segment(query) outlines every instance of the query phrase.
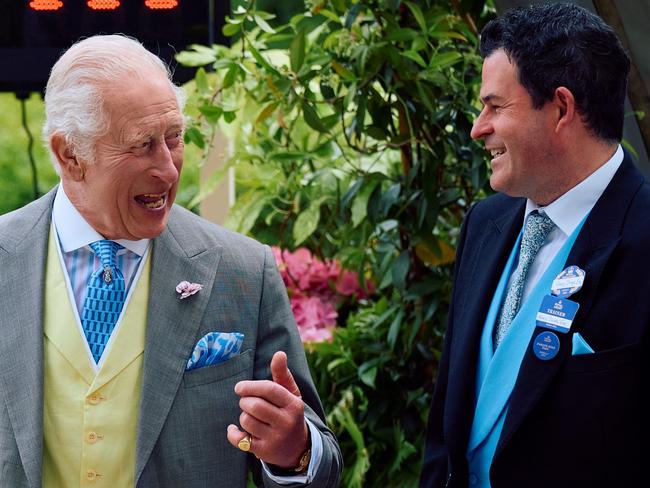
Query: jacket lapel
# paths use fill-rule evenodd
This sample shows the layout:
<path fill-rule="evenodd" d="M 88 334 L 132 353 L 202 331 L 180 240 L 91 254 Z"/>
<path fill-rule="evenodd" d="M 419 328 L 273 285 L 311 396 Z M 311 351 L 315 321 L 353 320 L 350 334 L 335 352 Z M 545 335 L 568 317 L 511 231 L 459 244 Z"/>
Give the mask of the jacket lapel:
<path fill-rule="evenodd" d="M 590 308 L 594 302 L 601 275 L 610 256 L 620 242 L 622 229 L 626 213 L 632 200 L 644 181 L 642 176 L 636 169 L 626 153 L 624 160 L 611 182 L 590 213 L 567 259 L 566 265 L 577 265 L 586 271 L 586 278 L 582 289 L 570 298 L 581 305 L 571 330 L 581 330 Z M 566 358 L 571 355 L 571 334 L 558 334 L 560 341 L 560 349 L 556 358 L 550 361 L 541 361 L 536 358 L 529 345 L 521 365 L 519 374 L 510 401 L 509 408 L 500 440 L 495 455 L 495 459 L 547 389 Z M 544 329 L 536 327 L 531 340 Z"/>
<path fill-rule="evenodd" d="M 51 209 L 55 190 L 19 212 L 12 226 L 12 235 L 0 236 L 0 260 L 2 264 L 2 300 L 3 308 L 0 318 L 2 337 L 0 344 L 0 388 L 6 401 L 6 405 L 25 473 L 30 485 L 35 488 L 41 485 L 43 418 L 42 412 L 43 398 L 43 329 L 42 325 L 45 270 L 48 237 L 51 218 Z"/>
<path fill-rule="evenodd" d="M 138 430 L 136 460 L 136 485 L 151 454 L 173 402 L 185 371 L 187 361 L 194 347 L 199 326 L 211 293 L 221 254 L 221 248 L 213 244 L 210 248 L 188 229 L 183 228 L 179 216 L 179 210 L 173 209 L 168 227 L 154 242 L 152 252 L 152 263 L 143 373 L 143 383 Z M 174 288 L 181 280 L 203 284 L 203 290 L 181 301 Z"/>
<path fill-rule="evenodd" d="M 482 239 L 479 245 L 464 249 L 462 259 L 468 259 L 470 273 L 464 275 L 466 280 L 472 280 L 471 286 L 467 281 L 455 285 L 463 287 L 453 308 L 459 316 L 454 318 L 454 324 L 449 371 L 449 388 L 445 410 L 454 414 L 445 417 L 444 430 L 452 451 L 457 452 L 464 457 L 474 414 L 476 398 L 476 378 L 480 340 L 486 315 L 498 282 L 512 247 L 521 228 L 526 200 L 521 200 L 494 219 L 490 219 L 482 232 Z M 469 289 L 476 292 L 472 294 L 468 293 Z"/>

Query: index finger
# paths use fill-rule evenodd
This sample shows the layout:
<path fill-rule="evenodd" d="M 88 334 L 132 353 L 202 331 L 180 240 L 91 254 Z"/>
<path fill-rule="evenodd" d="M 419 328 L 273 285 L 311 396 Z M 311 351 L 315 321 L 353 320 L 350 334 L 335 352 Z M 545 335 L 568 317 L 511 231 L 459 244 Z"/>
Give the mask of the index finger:
<path fill-rule="evenodd" d="M 257 397 L 265 400 L 280 408 L 284 408 L 293 402 L 298 398 L 281 385 L 269 380 L 247 380 L 238 382 L 235 386 L 235 393 L 242 397 Z"/>

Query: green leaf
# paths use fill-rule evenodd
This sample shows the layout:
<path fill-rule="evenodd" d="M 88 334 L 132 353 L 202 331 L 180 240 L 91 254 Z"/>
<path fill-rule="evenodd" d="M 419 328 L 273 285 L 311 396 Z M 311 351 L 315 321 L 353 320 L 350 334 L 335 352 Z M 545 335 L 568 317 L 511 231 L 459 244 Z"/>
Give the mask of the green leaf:
<path fill-rule="evenodd" d="M 297 151 L 283 151 L 279 152 L 272 153 L 267 157 L 271 160 L 278 161 L 297 161 L 310 159 L 312 157 L 311 154 L 306 153 Z"/>
<path fill-rule="evenodd" d="M 372 180 L 364 186 L 358 193 L 351 207 L 351 216 L 353 227 L 357 227 L 367 216 L 367 211 L 368 201 L 373 191 L 378 184 L 378 180 Z"/>
<path fill-rule="evenodd" d="M 290 65 L 291 69 L 295 74 L 299 71 L 303 64 L 305 57 L 305 29 L 301 28 L 291 43 L 290 50 Z"/>
<path fill-rule="evenodd" d="M 214 52 L 210 54 L 204 52 L 190 51 L 183 51 L 175 55 L 176 60 L 183 65 L 192 67 L 203 66 L 212 63 L 216 60 L 216 56 Z"/>
<path fill-rule="evenodd" d="M 224 110 L 220 107 L 210 105 L 206 105 L 199 108 L 199 112 L 203 114 L 210 123 L 216 124 L 222 115 Z"/>
<path fill-rule="evenodd" d="M 225 75 L 223 81 L 223 88 L 226 89 L 233 85 L 235 81 L 240 69 L 237 64 L 233 64 L 228 70 Z"/>
<path fill-rule="evenodd" d="M 259 52 L 252 44 L 248 44 L 248 49 L 253 57 L 266 71 L 279 76 L 278 72 Z"/>
<path fill-rule="evenodd" d="M 374 389 L 375 387 L 375 383 L 378 369 L 376 366 L 365 370 L 359 369 L 359 379 L 365 384 Z"/>
<path fill-rule="evenodd" d="M 241 24 L 237 23 L 238 24 L 232 23 L 227 23 L 229 24 L 225 24 L 222 28 L 222 32 L 224 36 L 228 37 L 232 37 L 239 33 L 240 32 L 242 28 Z"/>
<path fill-rule="evenodd" d="M 255 121 L 255 125 L 263 122 L 272 115 L 278 106 L 278 102 L 271 102 L 264 107 L 260 112 Z"/>
<path fill-rule="evenodd" d="M 320 218 L 320 200 L 311 203 L 309 207 L 298 216 L 294 224 L 293 229 L 294 245 L 297 246 L 301 244 L 310 236 L 311 236 L 318 226 Z"/>
<path fill-rule="evenodd" d="M 414 61 L 421 66 L 421 67 L 426 68 L 427 66 L 424 60 L 421 55 L 417 52 L 415 51 L 410 50 L 399 53 L 404 57 L 405 57 Z"/>
<path fill-rule="evenodd" d="M 406 1 L 404 2 L 411 11 L 414 17 L 420 28 L 423 32 L 427 32 L 427 26 L 426 21 L 424 15 L 422 11 L 418 5 L 410 1 Z"/>
<path fill-rule="evenodd" d="M 336 73 L 344 79 L 348 81 L 355 81 L 356 77 L 353 72 L 348 69 L 336 60 L 332 60 L 332 66 Z"/>
<path fill-rule="evenodd" d="M 458 52 L 455 51 L 451 52 L 446 52 L 434 55 L 431 60 L 429 67 L 430 68 L 442 69 L 450 66 L 461 60 L 462 60 L 463 56 Z"/>
<path fill-rule="evenodd" d="M 418 36 L 418 32 L 412 29 L 408 28 L 398 28 L 389 31 L 386 36 L 384 40 L 391 41 L 408 41 L 412 40 Z"/>
<path fill-rule="evenodd" d="M 199 129 L 196 127 L 189 127 L 184 133 L 184 140 L 186 144 L 191 142 L 197 146 L 202 149 L 205 147 L 205 140 Z"/>
<path fill-rule="evenodd" d="M 247 234 L 254 226 L 261 212 L 268 203 L 269 196 L 259 191 L 250 191 L 238 197 L 235 206 L 231 208 L 226 219 L 226 227 L 233 229 L 243 234 Z"/>
<path fill-rule="evenodd" d="M 406 283 L 406 279 L 410 266 L 410 257 L 408 251 L 402 251 L 398 257 L 393 264 L 392 269 L 392 275 L 393 283 L 400 289 L 405 289 Z"/>
<path fill-rule="evenodd" d="M 303 105 L 303 113 L 305 121 L 311 128 L 319 132 L 327 133 L 330 131 L 321 120 L 318 115 L 315 109 L 309 104 L 305 102 Z"/>
<path fill-rule="evenodd" d="M 387 339 L 388 345 L 391 350 L 393 350 L 398 336 L 399 331 L 401 327 L 404 314 L 404 310 L 400 309 L 398 313 L 392 322 L 389 328 Z"/>
<path fill-rule="evenodd" d="M 253 14 L 253 18 L 256 24 L 265 32 L 272 34 L 276 33 L 276 32 L 262 17 L 257 14 Z"/>
<path fill-rule="evenodd" d="M 197 88 L 200 93 L 204 95 L 209 92 L 209 86 L 205 69 L 201 67 L 197 69 L 196 74 L 194 79 Z"/>
<path fill-rule="evenodd" d="M 327 9 L 321 9 L 318 13 L 331 20 L 339 24 L 342 24 L 341 20 L 339 16 L 333 12 Z"/>

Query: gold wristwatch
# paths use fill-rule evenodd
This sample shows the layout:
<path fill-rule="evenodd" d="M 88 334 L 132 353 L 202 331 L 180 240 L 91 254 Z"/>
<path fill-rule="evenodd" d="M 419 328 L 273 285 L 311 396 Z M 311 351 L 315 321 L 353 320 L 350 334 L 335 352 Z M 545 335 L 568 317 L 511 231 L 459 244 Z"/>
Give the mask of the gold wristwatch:
<path fill-rule="evenodd" d="M 293 469 L 293 471 L 299 474 L 300 474 L 304 473 L 307 469 L 309 465 L 311 457 L 311 447 L 309 447 L 301 456 L 297 467 Z"/>

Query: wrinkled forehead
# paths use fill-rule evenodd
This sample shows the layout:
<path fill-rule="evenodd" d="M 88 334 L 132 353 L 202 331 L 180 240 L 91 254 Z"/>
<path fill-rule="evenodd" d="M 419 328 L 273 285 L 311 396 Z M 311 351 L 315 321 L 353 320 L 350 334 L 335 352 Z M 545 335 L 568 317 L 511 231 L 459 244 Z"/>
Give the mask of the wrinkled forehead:
<path fill-rule="evenodd" d="M 102 99 L 109 123 L 109 131 L 121 139 L 131 139 L 141 133 L 149 133 L 153 135 L 183 128 L 184 119 L 179 106 L 176 94 L 167 78 L 163 75 L 156 76 L 139 76 L 133 79 L 120 81 L 103 88 Z"/>

